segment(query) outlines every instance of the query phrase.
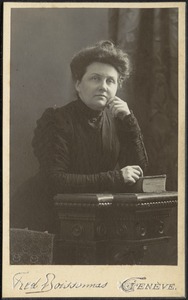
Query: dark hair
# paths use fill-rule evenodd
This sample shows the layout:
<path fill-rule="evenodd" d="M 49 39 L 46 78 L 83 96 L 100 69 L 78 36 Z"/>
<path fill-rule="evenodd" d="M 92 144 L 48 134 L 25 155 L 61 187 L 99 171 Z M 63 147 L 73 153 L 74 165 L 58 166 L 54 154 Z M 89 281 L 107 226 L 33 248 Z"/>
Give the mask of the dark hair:
<path fill-rule="evenodd" d="M 91 47 L 88 47 L 82 50 L 75 55 L 74 55 L 70 65 L 72 76 L 74 81 L 78 80 L 80 81 L 85 73 L 86 71 L 87 66 L 93 63 L 94 62 L 99 62 L 109 64 L 113 66 L 118 72 L 120 76 L 119 79 L 119 84 L 121 85 L 124 80 L 129 77 L 130 73 L 130 62 L 127 53 L 126 53 L 116 46 L 110 41 L 106 40 L 107 41 L 101 41 L 99 42 L 95 45 Z"/>

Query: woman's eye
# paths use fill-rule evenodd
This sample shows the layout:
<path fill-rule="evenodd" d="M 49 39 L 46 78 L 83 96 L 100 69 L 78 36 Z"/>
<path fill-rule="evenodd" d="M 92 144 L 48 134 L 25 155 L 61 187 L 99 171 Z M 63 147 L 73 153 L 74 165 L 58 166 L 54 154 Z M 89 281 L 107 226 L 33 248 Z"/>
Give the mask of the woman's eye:
<path fill-rule="evenodd" d="M 96 80 L 100 79 L 96 76 L 93 76 L 92 79 L 96 81 Z"/>
<path fill-rule="evenodd" d="M 110 83 L 115 83 L 115 81 L 111 78 L 109 78 L 108 81 Z"/>

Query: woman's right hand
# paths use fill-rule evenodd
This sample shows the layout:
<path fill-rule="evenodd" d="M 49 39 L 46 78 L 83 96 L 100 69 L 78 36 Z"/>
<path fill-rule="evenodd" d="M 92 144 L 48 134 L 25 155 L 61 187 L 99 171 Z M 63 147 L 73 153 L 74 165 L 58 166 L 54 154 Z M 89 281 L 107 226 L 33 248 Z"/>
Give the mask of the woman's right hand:
<path fill-rule="evenodd" d="M 124 182 L 130 185 L 134 184 L 139 178 L 143 176 L 143 172 L 139 165 L 134 165 L 132 166 L 127 166 L 121 169 L 122 174 L 124 179 Z"/>

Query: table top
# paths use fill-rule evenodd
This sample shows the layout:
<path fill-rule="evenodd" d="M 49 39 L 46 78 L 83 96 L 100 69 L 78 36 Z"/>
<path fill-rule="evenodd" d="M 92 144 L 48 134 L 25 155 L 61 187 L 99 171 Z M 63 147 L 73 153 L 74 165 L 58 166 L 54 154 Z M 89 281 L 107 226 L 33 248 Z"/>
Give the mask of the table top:
<path fill-rule="evenodd" d="M 112 205 L 119 206 L 117 205 L 130 207 L 135 206 L 162 206 L 166 205 L 169 206 L 173 206 L 177 205 L 178 193 L 174 191 L 167 191 L 169 192 L 153 193 L 117 193 L 111 194 L 107 193 L 99 194 L 90 193 L 76 194 L 58 194 L 54 197 L 54 201 L 56 206 L 78 205 L 102 206 L 107 206 Z"/>

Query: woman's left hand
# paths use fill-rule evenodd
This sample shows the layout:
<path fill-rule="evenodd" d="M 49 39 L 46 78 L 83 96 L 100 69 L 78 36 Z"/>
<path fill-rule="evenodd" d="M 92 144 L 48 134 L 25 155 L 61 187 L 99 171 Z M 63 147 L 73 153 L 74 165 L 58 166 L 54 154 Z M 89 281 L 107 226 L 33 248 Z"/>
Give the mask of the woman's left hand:
<path fill-rule="evenodd" d="M 129 108 L 127 104 L 127 102 L 123 101 L 123 100 L 116 96 L 112 98 L 108 101 L 107 106 L 111 111 L 114 117 L 118 117 L 118 118 L 122 119 L 126 116 L 130 114 L 130 112 Z"/>

